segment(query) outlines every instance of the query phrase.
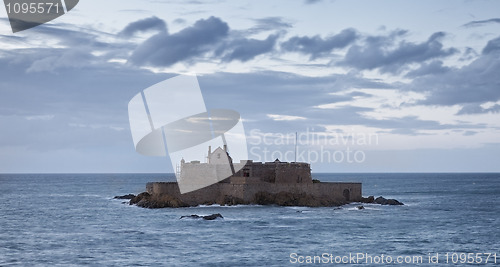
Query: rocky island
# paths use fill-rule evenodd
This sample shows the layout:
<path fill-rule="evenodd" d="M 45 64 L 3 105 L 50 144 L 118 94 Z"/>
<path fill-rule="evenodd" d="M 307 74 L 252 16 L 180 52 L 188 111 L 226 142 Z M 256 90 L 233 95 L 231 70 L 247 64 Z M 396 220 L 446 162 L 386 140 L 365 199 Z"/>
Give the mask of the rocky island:
<path fill-rule="evenodd" d="M 282 162 L 277 159 L 273 162 L 254 162 L 250 160 L 233 163 L 226 150 L 219 147 L 213 152 L 209 149 L 208 163 L 201 163 L 197 161 L 187 162 L 181 161 L 179 177 L 183 179 L 187 177 L 206 173 L 210 176 L 216 176 L 220 166 L 219 162 L 229 162 L 232 170 L 238 170 L 224 180 L 199 189 L 182 194 L 178 182 L 152 182 L 146 184 L 146 191 L 136 196 L 125 195 L 131 204 L 147 208 L 185 207 L 203 205 L 234 205 L 245 204 L 318 207 L 337 206 L 355 202 L 395 204 L 401 203 L 395 200 L 388 200 L 381 198 L 374 199 L 373 197 L 362 198 L 362 184 L 349 182 L 322 182 L 312 179 L 310 164 L 301 162 Z"/>

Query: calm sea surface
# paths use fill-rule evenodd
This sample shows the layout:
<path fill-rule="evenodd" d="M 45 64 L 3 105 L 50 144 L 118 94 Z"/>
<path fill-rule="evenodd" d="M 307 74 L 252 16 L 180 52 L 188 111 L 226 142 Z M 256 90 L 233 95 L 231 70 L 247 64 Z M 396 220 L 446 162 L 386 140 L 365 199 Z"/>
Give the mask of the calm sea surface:
<path fill-rule="evenodd" d="M 487 253 L 497 253 L 496 265 L 490 256 L 488 266 L 500 265 L 500 174 L 314 174 L 314 178 L 324 181 L 358 181 L 363 183 L 363 194 L 394 198 L 404 202 L 405 206 L 385 206 L 365 204 L 365 210 L 358 210 L 354 204 L 341 207 L 321 208 L 263 206 L 236 206 L 230 207 L 208 206 L 187 208 L 150 210 L 124 204 L 122 200 L 114 200 L 114 195 L 143 192 L 147 181 L 170 181 L 175 178 L 170 174 L 0 174 L 0 266 L 66 266 L 79 265 L 102 266 L 174 266 L 178 265 L 249 266 L 283 266 L 313 258 L 332 261 L 347 260 L 349 255 L 372 257 L 372 263 L 361 260 L 357 263 L 376 266 L 387 265 L 380 262 L 383 254 L 386 261 L 391 256 L 394 265 L 396 260 L 424 259 L 420 266 L 469 265 L 459 261 L 463 253 L 474 253 L 474 261 L 478 260 L 476 252 L 483 262 L 474 266 L 483 266 Z M 206 215 L 220 212 L 225 218 L 211 221 L 178 218 L 183 215 Z M 437 252 L 439 263 L 429 263 L 429 254 L 435 257 Z M 446 252 L 449 258 L 446 264 Z"/>

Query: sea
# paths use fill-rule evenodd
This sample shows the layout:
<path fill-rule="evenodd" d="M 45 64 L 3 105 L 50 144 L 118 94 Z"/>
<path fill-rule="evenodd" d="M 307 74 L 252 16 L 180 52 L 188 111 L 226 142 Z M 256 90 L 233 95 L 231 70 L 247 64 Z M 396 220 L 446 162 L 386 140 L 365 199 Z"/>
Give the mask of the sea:
<path fill-rule="evenodd" d="M 320 173 L 312 177 L 324 181 L 363 182 L 363 196 L 393 198 L 403 202 L 404 206 L 388 206 L 354 203 L 338 207 L 289 207 L 250 205 L 226 206 L 203 206 L 184 208 L 147 209 L 129 205 L 127 200 L 113 199 L 118 195 L 143 192 L 148 181 L 175 181 L 174 174 L 0 174 L 0 266 L 258 266 L 341 265 L 386 266 L 398 265 L 415 266 L 496 266 L 500 264 L 500 173 L 398 173 L 350 174 Z M 186 215 L 209 215 L 219 212 L 224 218 L 214 220 L 179 218 Z"/>

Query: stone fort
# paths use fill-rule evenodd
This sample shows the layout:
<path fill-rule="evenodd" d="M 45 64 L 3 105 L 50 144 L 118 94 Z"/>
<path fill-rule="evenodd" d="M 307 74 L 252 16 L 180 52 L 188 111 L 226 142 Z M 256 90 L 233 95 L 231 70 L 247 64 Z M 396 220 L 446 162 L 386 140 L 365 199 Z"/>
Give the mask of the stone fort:
<path fill-rule="evenodd" d="M 287 194 L 291 196 L 306 196 L 313 199 L 343 203 L 361 201 L 362 195 L 361 183 L 321 182 L 312 180 L 310 164 L 302 162 L 282 162 L 277 159 L 272 162 L 254 162 L 250 160 L 243 160 L 235 164 L 227 151 L 227 146 L 219 147 L 213 151 L 209 146 L 206 162 L 194 161 L 187 162 L 182 158 L 179 168 L 175 171 L 180 180 L 195 176 L 220 177 L 220 181 L 209 186 L 182 195 L 176 182 L 158 182 L 148 183 L 146 187 L 147 192 L 155 196 L 167 195 L 180 200 L 188 205 L 196 205 L 221 202 L 220 199 L 227 198 L 234 198 L 245 204 L 259 203 L 258 197 L 264 194 L 276 195 L 281 194 Z"/>

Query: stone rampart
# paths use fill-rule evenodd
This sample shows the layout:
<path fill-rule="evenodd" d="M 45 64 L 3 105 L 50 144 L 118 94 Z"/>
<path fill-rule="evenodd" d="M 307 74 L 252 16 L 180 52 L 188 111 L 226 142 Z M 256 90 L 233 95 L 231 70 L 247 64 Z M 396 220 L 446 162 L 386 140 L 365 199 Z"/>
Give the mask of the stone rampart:
<path fill-rule="evenodd" d="M 159 182 L 147 183 L 146 188 L 147 192 L 154 196 L 167 195 L 176 198 L 189 205 L 195 205 L 217 203 L 222 198 L 229 197 L 239 199 L 246 203 L 255 203 L 256 193 L 263 192 L 271 194 L 276 194 L 284 192 L 294 194 L 306 194 L 312 197 L 319 198 L 325 198 L 342 202 L 352 202 L 361 201 L 362 195 L 362 187 L 361 183 L 324 182 L 318 183 L 278 183 L 246 183 L 246 179 L 239 179 L 242 181 L 235 181 L 235 183 L 217 183 L 201 189 L 184 194 L 180 194 L 179 188 L 176 182 Z"/>

